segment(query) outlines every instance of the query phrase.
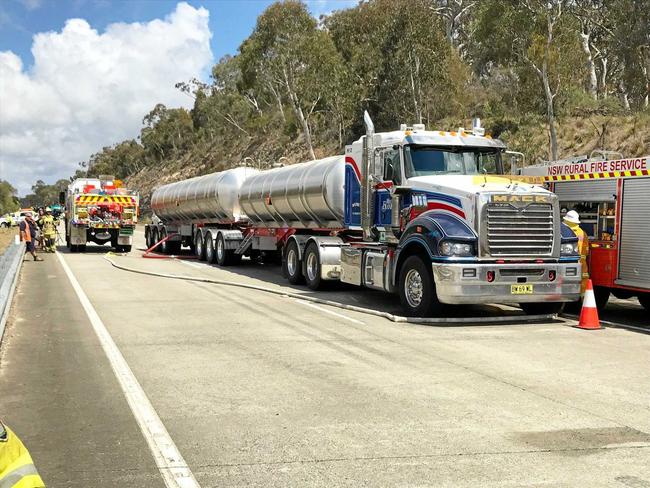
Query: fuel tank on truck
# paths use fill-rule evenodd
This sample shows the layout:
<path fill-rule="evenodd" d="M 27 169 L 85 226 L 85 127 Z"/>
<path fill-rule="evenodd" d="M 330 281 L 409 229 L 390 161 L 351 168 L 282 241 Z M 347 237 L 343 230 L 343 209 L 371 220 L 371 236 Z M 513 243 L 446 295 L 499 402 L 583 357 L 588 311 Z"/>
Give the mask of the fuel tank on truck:
<path fill-rule="evenodd" d="M 260 227 L 329 228 L 344 228 L 344 199 L 345 167 L 344 156 L 335 156 L 327 158 L 283 167 L 261 172 L 246 179 L 240 190 L 239 202 L 242 210 L 254 225 Z"/>
<path fill-rule="evenodd" d="M 256 169 L 248 167 L 240 167 L 232 169 L 197 177 L 161 186 L 152 193 L 151 206 L 153 213 L 166 223 L 181 222 L 232 222 L 246 219 L 245 213 L 241 210 L 238 200 L 238 194 L 242 185 L 247 178 L 260 172 Z"/>

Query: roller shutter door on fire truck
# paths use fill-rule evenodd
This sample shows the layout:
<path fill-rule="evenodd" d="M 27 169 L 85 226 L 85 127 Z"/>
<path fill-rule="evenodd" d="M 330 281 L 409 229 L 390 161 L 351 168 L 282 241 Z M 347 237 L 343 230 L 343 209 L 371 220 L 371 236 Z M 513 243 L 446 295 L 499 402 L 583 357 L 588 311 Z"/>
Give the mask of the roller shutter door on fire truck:
<path fill-rule="evenodd" d="M 609 202 L 614 201 L 616 192 L 616 178 L 610 179 L 570 182 L 561 182 L 555 183 L 554 192 L 558 197 L 560 202 L 568 201 L 569 202 Z"/>
<path fill-rule="evenodd" d="M 650 178 L 632 178 L 623 180 L 622 220 L 621 220 L 619 258 L 619 274 L 617 284 L 646 288 L 650 287 Z"/>

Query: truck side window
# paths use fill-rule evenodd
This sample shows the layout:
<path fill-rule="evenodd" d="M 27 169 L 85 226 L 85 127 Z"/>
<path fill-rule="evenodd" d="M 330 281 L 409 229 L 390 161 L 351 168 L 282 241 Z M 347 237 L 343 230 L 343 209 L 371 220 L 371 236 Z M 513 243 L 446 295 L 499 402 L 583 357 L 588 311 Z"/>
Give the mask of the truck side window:
<path fill-rule="evenodd" d="M 399 150 L 395 149 L 386 150 L 383 154 L 383 163 L 384 168 L 383 175 L 383 181 L 391 181 L 396 184 L 400 184 L 400 157 Z"/>

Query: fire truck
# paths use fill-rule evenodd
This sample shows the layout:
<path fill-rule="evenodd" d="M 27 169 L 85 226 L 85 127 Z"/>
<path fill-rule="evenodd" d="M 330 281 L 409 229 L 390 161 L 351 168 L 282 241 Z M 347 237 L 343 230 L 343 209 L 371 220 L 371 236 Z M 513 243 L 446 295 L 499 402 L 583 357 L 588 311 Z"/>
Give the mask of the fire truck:
<path fill-rule="evenodd" d="M 100 245 L 109 244 L 119 252 L 131 252 L 134 229 L 137 222 L 139 209 L 139 197 L 137 192 L 122 188 L 121 183 L 112 176 L 101 176 L 97 178 L 83 178 L 75 179 L 68 187 L 67 191 L 61 192 L 59 196 L 60 203 L 65 206 L 64 222 L 65 226 L 66 243 L 71 252 L 84 252 L 89 241 Z"/>
<path fill-rule="evenodd" d="M 565 302 L 579 299 L 580 277 L 576 236 L 561 221 L 557 197 L 542 187 L 518 182 L 508 177 L 487 175 L 503 173 L 504 143 L 485 135 L 478 119 L 472 128 L 453 131 L 429 131 L 423 125 L 401 126 L 399 130 L 375 133 L 369 114 L 363 114 L 367 133 L 347 147 L 343 155 L 262 171 L 241 167 L 165 185 L 155 190 L 151 199 L 154 222 L 144 228 L 149 248 L 161 240 L 161 251 L 176 254 L 182 245 L 190 246 L 200 259 L 226 266 L 239 264 L 243 255 L 281 260 L 284 274 L 291 284 L 305 283 L 312 289 L 318 289 L 328 281 L 337 281 L 398 294 L 406 314 L 416 316 L 442 314 L 442 304 L 514 303 L 530 314 L 557 313 Z"/>
<path fill-rule="evenodd" d="M 589 156 L 583 156 L 521 168 L 516 171 L 521 175 L 526 176 L 525 181 L 545 185 L 558 196 L 562 214 L 575 209 L 580 215 L 581 227 L 590 239 L 589 269 L 598 308 L 603 310 L 611 294 L 620 299 L 636 297 L 646 310 L 650 310 L 650 156 L 635 158 L 625 158 L 611 151 L 595 151 Z M 615 154 L 616 159 L 607 159 Z"/>

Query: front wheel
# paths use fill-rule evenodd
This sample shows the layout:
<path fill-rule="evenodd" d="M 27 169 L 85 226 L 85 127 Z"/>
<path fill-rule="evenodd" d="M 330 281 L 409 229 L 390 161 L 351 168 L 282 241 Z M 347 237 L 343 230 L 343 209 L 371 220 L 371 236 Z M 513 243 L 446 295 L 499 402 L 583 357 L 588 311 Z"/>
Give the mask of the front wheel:
<path fill-rule="evenodd" d="M 288 280 L 292 284 L 301 284 L 305 281 L 300 261 L 298 245 L 295 240 L 291 240 L 287 247 L 283 264 L 284 273 Z"/>
<path fill-rule="evenodd" d="M 608 287 L 596 286 L 593 289 L 594 293 L 594 297 L 596 302 L 596 304 L 598 311 L 602 312 L 605 308 L 608 302 L 610 295 L 611 291 Z"/>
<path fill-rule="evenodd" d="M 526 315 L 536 315 L 557 314 L 561 313 L 564 308 L 565 303 L 561 302 L 539 302 L 535 303 L 520 303 L 519 305 Z"/>
<path fill-rule="evenodd" d="M 318 246 L 312 242 L 306 248 L 304 260 L 304 270 L 303 272 L 306 283 L 309 288 L 313 290 L 318 290 L 321 286 L 322 281 L 321 278 L 321 266 Z"/>
<path fill-rule="evenodd" d="M 399 276 L 399 293 L 402 306 L 406 315 L 416 317 L 424 317 L 438 315 L 442 310 L 443 306 L 438 299 L 430 266 L 425 263 L 423 259 L 418 256 L 412 256 L 407 258 L 401 268 Z"/>

